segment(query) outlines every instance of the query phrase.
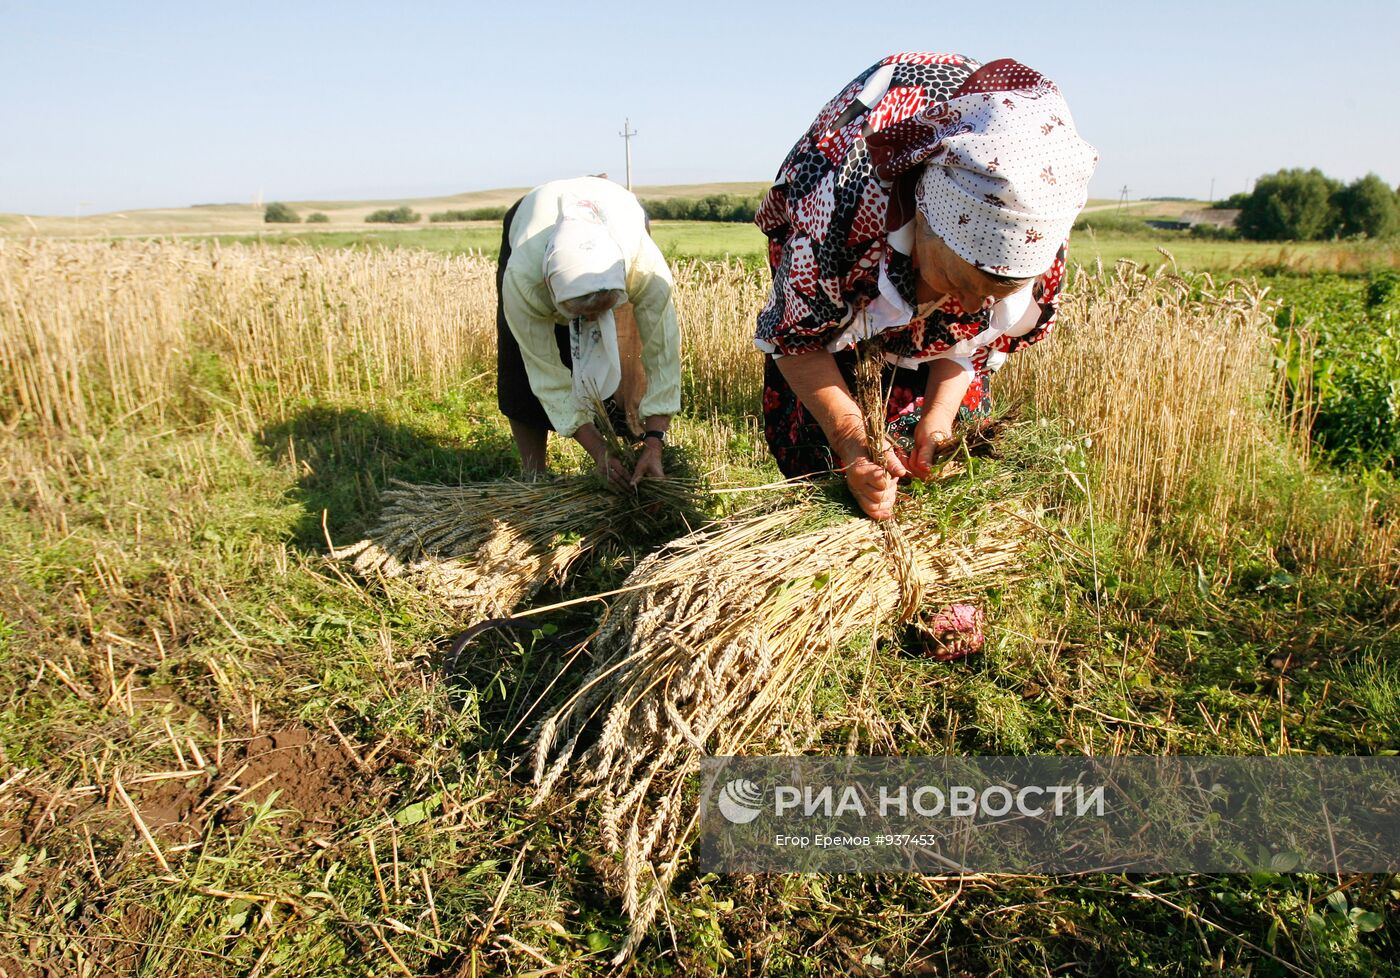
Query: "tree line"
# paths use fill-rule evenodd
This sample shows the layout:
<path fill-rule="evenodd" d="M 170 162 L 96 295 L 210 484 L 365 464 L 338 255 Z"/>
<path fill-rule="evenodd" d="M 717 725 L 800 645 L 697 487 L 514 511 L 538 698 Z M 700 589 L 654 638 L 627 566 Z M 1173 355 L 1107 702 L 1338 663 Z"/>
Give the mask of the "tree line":
<path fill-rule="evenodd" d="M 752 222 L 763 197 L 728 194 L 716 194 L 698 198 L 649 199 L 640 201 L 650 219 L 725 222 Z M 501 220 L 508 209 L 503 206 L 455 209 L 432 213 L 428 216 L 431 223 Z M 417 223 L 422 215 L 406 206 L 377 210 L 363 218 L 368 223 Z M 266 207 L 264 219 L 267 223 L 299 223 L 302 218 L 285 203 L 275 202 Z M 305 219 L 310 223 L 327 222 L 327 216 L 316 212 Z"/>
<path fill-rule="evenodd" d="M 283 202 L 272 202 L 266 206 L 264 214 L 264 223 L 300 223 L 302 219 L 299 214 Z M 327 215 L 321 212 L 313 212 L 305 219 L 307 223 L 328 223 L 329 219 Z"/>
<path fill-rule="evenodd" d="M 1328 177 L 1317 169 L 1282 169 L 1259 178 L 1251 192 L 1236 194 L 1213 206 L 1241 210 L 1234 224 L 1244 239 L 1270 241 L 1300 241 L 1345 238 L 1387 239 L 1400 235 L 1400 189 L 1390 187 L 1377 174 L 1371 173 L 1348 184 Z"/>
<path fill-rule="evenodd" d="M 763 196 L 746 196 L 723 193 L 694 198 L 644 199 L 640 202 L 649 218 L 655 220 L 677 220 L 752 223 Z M 448 222 L 494 220 L 501 220 L 508 209 L 502 206 L 444 211 L 430 214 L 430 222 Z"/>

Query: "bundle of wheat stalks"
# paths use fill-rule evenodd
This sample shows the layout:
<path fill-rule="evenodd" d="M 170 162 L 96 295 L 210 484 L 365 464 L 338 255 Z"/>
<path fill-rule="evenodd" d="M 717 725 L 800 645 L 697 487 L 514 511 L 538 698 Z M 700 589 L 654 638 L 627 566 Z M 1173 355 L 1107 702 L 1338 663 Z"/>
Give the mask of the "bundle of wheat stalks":
<path fill-rule="evenodd" d="M 636 539 L 693 510 L 694 485 L 682 480 L 645 480 L 634 493 L 611 492 L 592 476 L 572 476 L 537 480 L 482 482 L 452 486 L 397 483 L 383 494 L 384 507 L 377 525 L 363 541 L 332 551 L 335 558 L 352 559 L 355 571 L 366 578 L 398 578 L 466 618 L 503 617 L 547 583 L 560 581 L 580 557 L 608 541 Z"/>
<path fill-rule="evenodd" d="M 537 726 L 533 736 L 537 806 L 569 775 L 577 797 L 596 796 L 601 806 L 601 828 L 607 844 L 623 853 L 623 902 L 633 926 L 617 962 L 629 956 L 658 911 L 699 813 L 685 811 L 682 791 L 703 756 L 736 754 L 788 735 L 831 657 L 852 632 L 882 631 L 908 618 L 918 606 L 966 595 L 983 578 L 1014 564 L 1020 548 L 1012 509 L 988 510 L 955 535 L 917 501 L 908 500 L 895 528 L 844 512 L 837 518 L 818 492 L 810 489 L 789 505 L 722 520 L 672 543 L 637 566 L 595 640 L 597 663 L 574 696 Z M 899 545 L 890 547 L 891 531 L 899 534 Z"/>

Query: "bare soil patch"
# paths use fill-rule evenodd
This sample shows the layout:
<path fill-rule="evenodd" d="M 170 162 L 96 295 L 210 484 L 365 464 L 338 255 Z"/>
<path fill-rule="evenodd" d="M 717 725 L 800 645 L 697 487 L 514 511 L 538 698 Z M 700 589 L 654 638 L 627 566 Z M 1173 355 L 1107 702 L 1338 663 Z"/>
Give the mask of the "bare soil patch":
<path fill-rule="evenodd" d="M 276 807 L 295 809 L 308 821 L 331 821 L 327 816 L 340 813 L 353 805 L 368 779 L 368 773 L 360 771 L 342 746 L 316 736 L 304 727 L 292 727 L 255 738 L 247 744 L 245 759 L 247 770 L 239 779 L 241 784 L 259 785 L 248 792 L 248 800 L 261 803 L 277 790 Z"/>

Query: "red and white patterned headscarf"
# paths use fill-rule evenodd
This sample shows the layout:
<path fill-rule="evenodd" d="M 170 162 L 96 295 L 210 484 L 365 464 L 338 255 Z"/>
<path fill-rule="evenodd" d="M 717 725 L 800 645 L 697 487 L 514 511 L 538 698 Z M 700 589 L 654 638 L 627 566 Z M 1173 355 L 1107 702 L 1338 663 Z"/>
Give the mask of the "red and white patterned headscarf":
<path fill-rule="evenodd" d="M 963 259 L 995 274 L 1019 278 L 1035 277 L 1049 268 L 1087 198 L 1088 183 L 1097 162 L 1096 150 L 1078 135 L 1064 97 L 1051 81 L 1015 62 L 989 64 L 970 87 L 911 124 L 935 129 L 937 149 L 928 157 L 915 191 L 916 203 L 934 231 Z"/>
<path fill-rule="evenodd" d="M 768 237 L 773 286 L 757 321 L 755 344 L 767 353 L 802 354 L 835 343 L 856 314 L 880 296 L 914 310 L 917 276 L 912 259 L 917 187 L 926 180 L 925 200 L 936 186 L 943 203 L 925 211 L 956 253 L 994 274 L 1036 277 L 1031 291 L 1036 327 L 1021 335 L 1002 334 L 971 357 L 979 376 L 991 369 L 988 360 L 1040 341 L 1053 326 L 1064 269 L 1068 227 L 1083 201 L 1088 172 L 1097 161 L 1092 148 L 1078 140 L 1058 89 L 1038 73 L 1009 59 L 983 64 L 958 54 L 902 52 L 880 60 L 850 82 L 824 106 L 784 160 L 754 220 Z M 989 310 L 962 310 L 950 296 L 937 311 L 902 328 L 884 330 L 886 356 L 916 361 L 940 354 L 989 329 Z M 1054 149 L 1043 161 L 1041 151 L 1001 155 L 998 145 L 1013 149 L 1033 134 Z M 1015 167 L 1014 179 L 996 176 L 1003 166 Z M 1055 184 L 1038 176 L 1048 166 Z M 1041 223 L 1021 220 L 1028 213 Z M 970 206 L 979 193 L 981 207 Z"/>

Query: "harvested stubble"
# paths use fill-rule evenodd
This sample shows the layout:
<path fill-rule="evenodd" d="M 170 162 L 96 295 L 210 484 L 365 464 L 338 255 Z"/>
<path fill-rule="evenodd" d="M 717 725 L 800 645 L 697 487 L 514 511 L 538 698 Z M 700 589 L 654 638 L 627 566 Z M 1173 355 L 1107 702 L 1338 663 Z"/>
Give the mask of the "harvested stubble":
<path fill-rule="evenodd" d="M 398 483 L 384 493 L 381 520 L 365 540 L 333 552 L 338 559 L 352 559 L 355 570 L 364 577 L 398 578 L 467 619 L 504 616 L 547 583 L 561 581 L 578 558 L 608 541 L 630 540 L 649 535 L 693 511 L 694 485 L 683 480 L 645 480 L 634 494 L 609 492 L 593 476 L 569 476 L 530 482 L 500 481 L 447 486 Z"/>
<path fill-rule="evenodd" d="M 924 505 L 910 500 L 896 518 L 914 568 L 905 574 L 893 566 L 884 525 L 847 514 L 833 521 L 819 493 L 809 490 L 788 506 L 723 520 L 670 544 L 638 565 L 594 642 L 599 659 L 577 693 L 534 730 L 536 805 L 541 804 L 569 774 L 577 798 L 597 796 L 605 842 L 623 854 L 623 905 L 631 920 L 630 935 L 615 961 L 627 958 L 656 916 L 698 817 L 684 802 L 685 783 L 705 755 L 728 755 L 763 748 L 776 738 L 787 751 L 803 747 L 792 738 L 831 659 L 852 632 L 883 631 L 905 620 L 905 608 L 964 596 L 1018 561 L 1021 540 L 1011 508 L 987 510 L 970 519 L 959 533 L 941 530 Z"/>

